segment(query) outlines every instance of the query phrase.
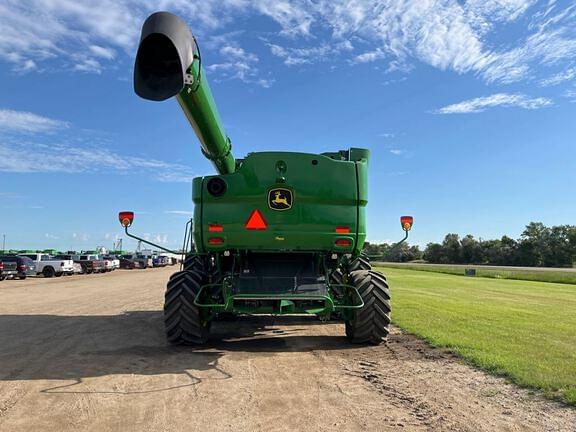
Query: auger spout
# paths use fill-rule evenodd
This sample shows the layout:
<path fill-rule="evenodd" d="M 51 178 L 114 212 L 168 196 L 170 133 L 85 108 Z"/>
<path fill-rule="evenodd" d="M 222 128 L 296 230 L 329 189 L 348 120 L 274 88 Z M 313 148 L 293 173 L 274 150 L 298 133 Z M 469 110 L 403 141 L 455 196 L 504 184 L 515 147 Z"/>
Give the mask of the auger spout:
<path fill-rule="evenodd" d="M 208 82 L 203 69 L 201 55 L 195 39 L 186 23 L 176 16 L 167 12 L 158 12 L 149 16 L 143 25 L 135 63 L 134 76 L 134 91 L 142 98 L 155 101 L 162 101 L 175 96 L 200 141 L 202 152 L 214 165 L 219 174 L 226 174 L 235 172 L 235 160 L 231 152 L 231 142 L 225 132 Z"/>

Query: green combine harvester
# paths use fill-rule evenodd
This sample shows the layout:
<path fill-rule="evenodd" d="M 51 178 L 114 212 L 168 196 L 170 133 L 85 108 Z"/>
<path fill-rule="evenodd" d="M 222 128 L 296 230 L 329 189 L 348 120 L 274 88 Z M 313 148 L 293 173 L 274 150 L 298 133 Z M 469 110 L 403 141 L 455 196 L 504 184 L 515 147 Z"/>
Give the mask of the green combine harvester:
<path fill-rule="evenodd" d="M 367 186 L 369 150 L 356 148 L 321 154 L 286 152 L 255 152 L 236 160 L 231 152 L 231 141 L 224 131 L 204 70 L 198 45 L 188 26 L 176 16 L 166 12 L 157 12 L 144 22 L 135 64 L 134 79 L 135 92 L 145 100 L 160 101 L 175 97 L 199 139 L 203 155 L 213 163 L 218 174 L 193 179 L 194 214 L 191 243 L 180 271 L 170 277 L 165 295 L 164 318 L 168 341 L 174 344 L 204 344 L 208 339 L 212 322 L 225 316 L 267 314 L 310 314 L 324 319 L 335 317 L 345 320 L 346 334 L 351 342 L 379 344 L 387 338 L 390 321 L 390 292 L 384 275 L 371 269 L 368 259 L 361 254 L 366 235 L 365 211 L 367 203 Z M 130 212 L 121 212 L 119 216 L 127 234 L 138 239 L 127 231 L 135 216 Z"/>

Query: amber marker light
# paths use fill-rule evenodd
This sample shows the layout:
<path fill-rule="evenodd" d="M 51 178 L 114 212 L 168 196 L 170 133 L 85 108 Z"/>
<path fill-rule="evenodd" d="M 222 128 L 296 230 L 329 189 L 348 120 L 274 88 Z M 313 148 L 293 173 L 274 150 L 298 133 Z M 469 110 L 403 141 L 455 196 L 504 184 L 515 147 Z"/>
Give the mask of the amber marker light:
<path fill-rule="evenodd" d="M 128 211 L 122 211 L 120 212 L 119 213 L 119 220 L 122 226 L 126 228 L 132 225 L 134 218 L 134 212 Z"/>
<path fill-rule="evenodd" d="M 407 232 L 411 230 L 413 223 L 413 217 L 411 216 L 401 216 L 400 219 L 401 225 L 403 230 Z"/>

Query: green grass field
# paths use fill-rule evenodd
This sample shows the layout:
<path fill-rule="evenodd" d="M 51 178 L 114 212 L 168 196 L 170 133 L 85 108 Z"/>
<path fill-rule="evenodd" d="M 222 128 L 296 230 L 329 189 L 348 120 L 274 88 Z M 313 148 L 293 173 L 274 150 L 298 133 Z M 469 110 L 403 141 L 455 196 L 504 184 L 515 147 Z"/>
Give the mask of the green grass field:
<path fill-rule="evenodd" d="M 510 279 L 536 281 L 570 284 L 576 284 L 576 272 L 562 269 L 546 270 L 516 269 L 505 267 L 496 267 L 488 268 L 480 266 L 471 265 L 465 266 L 443 265 L 434 265 L 414 263 L 405 264 L 385 263 L 386 268 L 398 268 L 459 275 L 464 276 L 464 268 L 474 268 L 478 277 L 502 279 Z"/>
<path fill-rule="evenodd" d="M 392 293 L 394 323 L 403 329 L 427 340 L 435 346 L 446 347 L 471 363 L 492 373 L 505 376 L 517 384 L 542 390 L 545 394 L 576 405 L 576 285 L 481 278 L 469 278 L 437 273 L 390 268 L 380 268 L 388 277 Z"/>

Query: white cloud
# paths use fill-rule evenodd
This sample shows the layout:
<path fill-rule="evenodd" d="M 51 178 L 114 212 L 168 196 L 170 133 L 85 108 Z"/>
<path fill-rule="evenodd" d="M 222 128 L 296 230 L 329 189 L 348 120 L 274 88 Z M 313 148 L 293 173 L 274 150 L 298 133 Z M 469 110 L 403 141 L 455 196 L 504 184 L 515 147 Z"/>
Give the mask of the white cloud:
<path fill-rule="evenodd" d="M 386 138 L 394 138 L 395 136 L 395 134 L 394 133 L 390 133 L 386 132 L 388 133 L 382 133 L 378 134 L 378 136 Z"/>
<path fill-rule="evenodd" d="M 389 150 L 391 154 L 398 156 L 403 154 L 404 152 L 403 150 L 399 149 L 391 149 Z"/>
<path fill-rule="evenodd" d="M 45 233 L 45 238 L 50 239 L 59 239 L 59 237 L 53 234 L 47 233 Z"/>
<path fill-rule="evenodd" d="M 168 242 L 168 236 L 167 234 L 159 233 L 144 233 L 142 236 L 145 240 L 154 242 L 158 244 L 167 244 Z"/>
<path fill-rule="evenodd" d="M 164 161 L 120 154 L 102 145 L 97 146 L 91 143 L 93 136 L 83 136 L 86 132 L 73 131 L 72 138 L 63 133 L 57 138 L 34 136 L 34 134 L 46 133 L 69 128 L 69 123 L 40 116 L 34 113 L 9 110 L 0 110 L 0 172 L 28 173 L 33 172 L 52 173 L 56 172 L 77 173 L 114 172 L 118 174 L 147 173 L 159 181 L 172 182 L 189 182 L 193 178 L 189 167 Z"/>
<path fill-rule="evenodd" d="M 90 239 L 90 235 L 87 233 L 72 233 L 72 238 L 75 240 L 83 241 L 87 241 Z"/>
<path fill-rule="evenodd" d="M 376 50 L 365 52 L 354 57 L 353 62 L 360 63 L 366 63 L 375 61 L 381 59 L 385 57 L 385 53 L 380 49 L 376 49 Z"/>
<path fill-rule="evenodd" d="M 0 109 L 0 130 L 3 132 L 14 132 L 37 133 L 47 133 L 62 129 L 69 128 L 69 123 L 62 121 L 53 119 L 35 114 L 30 112 L 10 110 L 11 109 Z"/>
<path fill-rule="evenodd" d="M 513 21 L 517 19 L 536 3 L 536 0 L 468 0 L 466 6 L 475 14 L 481 17 L 490 17 L 494 21 Z"/>
<path fill-rule="evenodd" d="M 244 82 L 252 84 L 256 84 L 266 88 L 270 87 L 275 80 L 269 79 L 259 78 L 260 71 L 257 66 L 259 60 L 258 56 L 243 49 L 237 41 L 232 38 L 239 36 L 239 32 L 234 33 L 230 33 L 218 36 L 210 39 L 208 44 L 214 49 L 219 48 L 219 53 L 223 61 L 219 63 L 210 64 L 206 68 L 208 71 L 220 73 L 216 81 L 231 79 L 238 79 Z"/>
<path fill-rule="evenodd" d="M 576 102 L 576 88 L 572 88 L 565 91 L 563 94 L 564 97 L 570 99 L 570 102 Z"/>
<path fill-rule="evenodd" d="M 522 80 L 535 80 L 545 82 L 549 75 L 548 68 L 567 68 L 576 56 L 576 5 L 531 0 L 391 0 L 384 2 L 380 0 L 206 0 L 199 2 L 183 0 L 103 0 L 96 2 L 86 0 L 4 0 L 0 5 L 0 57 L 20 73 L 36 71 L 65 69 L 92 73 L 101 73 L 123 61 L 127 64 L 132 62 L 141 24 L 148 14 L 156 10 L 170 10 L 188 20 L 193 29 L 208 40 L 223 28 L 233 28 L 236 23 L 244 24 L 248 18 L 265 16 L 276 25 L 278 32 L 268 32 L 266 43 L 274 55 L 282 58 L 287 65 L 300 65 L 326 61 L 350 63 L 386 62 L 388 71 L 408 71 L 413 63 L 422 62 L 442 70 L 475 74 L 490 83 L 504 84 Z M 222 60 L 211 65 L 211 70 L 226 79 L 237 79 L 269 87 L 273 79 L 261 76 L 256 67 L 257 57 L 240 46 L 237 39 L 242 35 L 238 32 L 227 33 L 228 48 L 220 44 Z"/>
<path fill-rule="evenodd" d="M 349 41 L 345 40 L 334 44 L 330 44 L 326 43 L 319 46 L 307 48 L 282 46 L 271 43 L 267 43 L 273 55 L 282 59 L 286 65 L 290 66 L 316 63 L 341 57 L 341 53 L 352 50 L 353 46 Z"/>
<path fill-rule="evenodd" d="M 576 68 L 573 67 L 558 73 L 540 81 L 540 85 L 545 86 L 550 86 L 557 85 L 566 81 L 572 80 L 572 79 L 576 78 Z"/>
<path fill-rule="evenodd" d="M 90 50 L 95 56 L 110 60 L 114 59 L 116 55 L 115 51 L 113 49 L 99 46 L 97 45 L 90 45 L 89 48 Z"/>
<path fill-rule="evenodd" d="M 165 214 L 169 214 L 187 216 L 193 216 L 193 211 L 179 210 L 169 210 L 164 212 Z"/>
<path fill-rule="evenodd" d="M 490 96 L 480 97 L 449 105 L 434 111 L 438 114 L 449 114 L 476 113 L 484 111 L 489 108 L 500 106 L 501 107 L 517 107 L 525 109 L 537 109 L 552 105 L 552 100 L 543 97 L 535 98 L 529 98 L 528 96 L 520 94 L 514 94 L 498 93 Z"/>

